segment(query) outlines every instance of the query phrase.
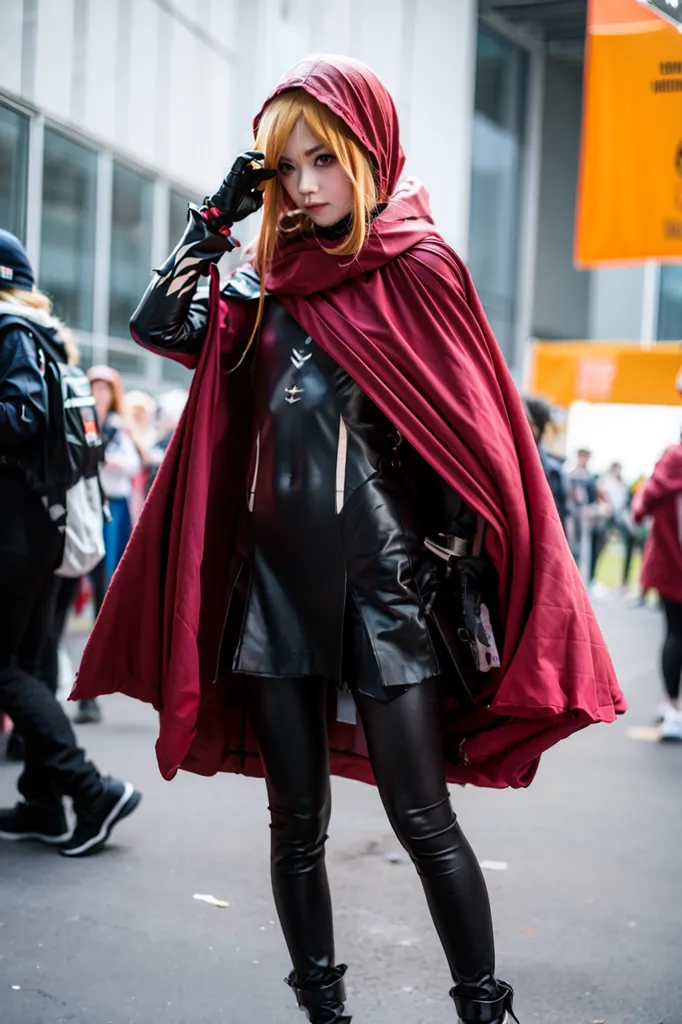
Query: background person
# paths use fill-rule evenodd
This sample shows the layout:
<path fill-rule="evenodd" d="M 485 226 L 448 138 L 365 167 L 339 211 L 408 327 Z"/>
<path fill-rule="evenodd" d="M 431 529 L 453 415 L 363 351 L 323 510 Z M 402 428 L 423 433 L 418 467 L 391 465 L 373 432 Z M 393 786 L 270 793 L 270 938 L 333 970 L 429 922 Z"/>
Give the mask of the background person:
<path fill-rule="evenodd" d="M 100 473 L 101 485 L 108 504 L 109 516 L 104 522 L 105 558 L 88 574 L 92 583 L 95 618 L 99 613 L 109 583 L 132 533 L 132 518 L 131 509 L 134 481 L 142 469 L 142 458 L 123 419 L 124 387 L 119 373 L 109 366 L 97 365 L 87 371 L 95 400 L 96 410 L 104 445 L 104 460 Z M 74 719 L 77 724 L 98 724 L 102 715 L 100 704 L 94 699 L 80 701 Z M 69 591 L 75 593 L 74 583 L 65 582 L 59 613 L 70 606 Z M 58 632 L 57 643 L 67 618 L 60 615 L 53 626 Z M 53 635 L 50 646 L 56 642 Z"/>
<path fill-rule="evenodd" d="M 124 423 L 137 449 L 141 462 L 141 469 L 133 479 L 130 503 L 131 517 L 133 524 L 138 520 L 149 486 L 150 453 L 159 436 L 155 419 L 157 404 L 153 397 L 146 392 L 139 390 L 132 390 L 124 393 L 123 400 L 123 417 Z"/>
<path fill-rule="evenodd" d="M 104 561 L 105 585 L 109 582 L 118 564 L 132 532 L 131 503 L 133 488 L 133 482 L 142 469 L 142 459 L 123 417 L 124 401 L 124 387 L 119 373 L 111 367 L 99 365 L 89 369 L 88 374 L 96 404 L 96 410 L 104 442 L 104 462 L 101 472 L 102 486 L 109 505 L 111 520 L 105 523 L 104 537 L 106 553 Z M 101 602 L 97 600 L 98 610 Z"/>
<path fill-rule="evenodd" d="M 84 856 L 104 845 L 114 825 L 137 807 L 141 797 L 130 783 L 102 777 L 77 745 L 71 725 L 56 697 L 37 676 L 44 641 L 51 621 L 54 572 L 61 562 L 64 543 L 61 527 L 67 487 L 56 471 L 67 456 L 60 377 L 52 352 L 66 363 L 67 354 L 60 336 L 60 324 L 51 315 L 50 299 L 35 289 L 32 267 L 18 238 L 0 230 L 0 270 L 5 287 L 0 292 L 0 592 L 5 598 L 0 619 L 0 712 L 9 715 L 24 739 L 26 764 L 17 784 L 23 799 L 12 809 L 0 809 L 0 838 L 10 840 L 35 839 L 59 847 L 65 856 Z M 62 797 L 72 797 L 76 818 L 75 830 L 68 826 Z"/>
<path fill-rule="evenodd" d="M 567 475 L 567 495 L 570 519 L 569 541 L 574 555 L 589 584 L 593 584 L 598 558 L 604 542 L 604 509 L 600 507 L 600 503 L 596 478 L 590 468 L 591 450 L 581 447 L 576 454 L 576 464 Z"/>
<path fill-rule="evenodd" d="M 605 526 L 606 535 L 614 531 L 620 535 L 623 544 L 624 556 L 622 574 L 622 585 L 625 590 L 628 584 L 635 542 L 635 531 L 633 526 L 630 506 L 632 494 L 631 489 L 623 479 L 622 465 L 615 461 L 604 474 L 597 481 L 598 492 L 608 506 L 608 516 Z"/>
<path fill-rule="evenodd" d="M 666 633 L 661 656 L 661 667 L 667 700 L 664 707 L 659 732 L 660 740 L 682 740 L 682 709 L 680 703 L 680 688 L 682 672 L 682 442 L 667 450 L 657 464 L 651 477 L 638 490 L 633 503 L 633 516 L 637 524 L 650 517 L 652 521 L 651 532 L 645 546 L 640 584 L 644 593 L 654 587 L 659 593 L 666 624 Z"/>
<path fill-rule="evenodd" d="M 149 469 L 147 485 L 147 492 L 151 488 L 174 432 L 177 427 L 187 402 L 188 394 L 184 389 L 177 388 L 163 394 L 159 397 L 156 427 L 157 438 L 149 454 Z"/>
<path fill-rule="evenodd" d="M 547 430 L 552 424 L 551 411 L 549 405 L 539 398 L 525 397 L 524 402 L 529 424 L 535 440 L 546 477 L 552 493 L 558 513 L 565 531 L 568 515 L 567 488 L 563 460 L 546 450 L 542 442 Z"/>

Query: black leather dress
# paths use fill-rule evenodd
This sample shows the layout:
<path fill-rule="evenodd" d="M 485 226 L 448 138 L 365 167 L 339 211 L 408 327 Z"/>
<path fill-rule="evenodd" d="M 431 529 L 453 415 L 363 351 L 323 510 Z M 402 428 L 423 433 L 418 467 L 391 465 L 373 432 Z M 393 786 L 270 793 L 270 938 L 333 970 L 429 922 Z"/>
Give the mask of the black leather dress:
<path fill-rule="evenodd" d="M 441 672 L 426 619 L 424 597 L 431 588 L 438 561 L 424 547 L 414 499 L 400 465 L 401 438 L 392 425 L 349 376 L 313 342 L 275 299 L 269 298 L 254 360 L 254 422 L 247 512 L 243 532 L 243 563 L 232 595 L 221 656 L 223 667 L 229 657 L 233 672 L 273 676 L 319 676 L 349 685 L 382 700 Z"/>
<path fill-rule="evenodd" d="M 251 365 L 254 393 L 251 463 L 239 540 L 240 567 L 229 600 L 219 659 L 220 672 L 276 677 L 320 677 L 384 701 L 425 680 L 445 672 L 467 702 L 473 695 L 462 664 L 474 665 L 457 631 L 462 616 L 451 586 L 442 586 L 447 565 L 424 546 L 424 538 L 446 530 L 463 538 L 471 537 L 476 520 L 453 491 L 443 492 L 442 483 L 356 383 L 300 327 L 273 296 L 269 296 Z M 134 338 L 146 345 L 165 350 L 196 351 L 204 342 L 208 319 L 207 291 L 186 284 L 197 268 L 185 269 L 180 258 L 172 271 L 152 281 L 130 324 Z M 251 269 L 234 274 L 222 291 L 228 298 L 256 302 L 260 283 Z"/>

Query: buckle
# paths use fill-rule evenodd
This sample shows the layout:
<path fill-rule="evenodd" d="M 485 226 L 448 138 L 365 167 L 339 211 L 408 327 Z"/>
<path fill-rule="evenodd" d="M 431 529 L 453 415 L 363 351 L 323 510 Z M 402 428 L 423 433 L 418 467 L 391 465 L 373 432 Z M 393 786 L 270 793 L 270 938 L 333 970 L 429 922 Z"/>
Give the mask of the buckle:
<path fill-rule="evenodd" d="M 439 538 L 442 538 L 442 542 L 438 543 L 427 536 L 424 541 L 424 546 L 434 554 L 446 561 L 450 561 L 453 558 L 459 558 L 468 556 L 471 552 L 471 543 L 467 539 L 448 534 L 438 534 Z"/>

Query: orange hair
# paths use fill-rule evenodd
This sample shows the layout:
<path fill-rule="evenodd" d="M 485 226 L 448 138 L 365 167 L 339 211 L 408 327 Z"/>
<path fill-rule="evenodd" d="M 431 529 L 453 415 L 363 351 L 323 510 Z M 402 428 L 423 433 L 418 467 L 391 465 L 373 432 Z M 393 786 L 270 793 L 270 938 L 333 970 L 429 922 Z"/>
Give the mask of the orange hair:
<path fill-rule="evenodd" d="M 328 254 L 340 256 L 357 254 L 365 243 L 372 212 L 385 197 L 380 196 L 369 153 L 353 134 L 343 120 L 302 88 L 282 92 L 270 102 L 263 113 L 256 133 L 255 148 L 265 153 L 265 167 L 277 168 L 282 153 L 292 130 L 301 116 L 310 131 L 337 159 L 353 185 L 352 223 L 348 236 L 336 248 L 324 249 Z M 254 263 L 261 280 L 261 290 L 255 325 L 247 347 L 247 352 L 257 333 L 262 319 L 265 296 L 265 280 L 269 266 L 281 235 L 293 231 L 314 235 L 316 225 L 300 210 L 293 210 L 285 190 L 277 177 L 265 183 L 263 214 L 260 230 L 257 238 Z"/>

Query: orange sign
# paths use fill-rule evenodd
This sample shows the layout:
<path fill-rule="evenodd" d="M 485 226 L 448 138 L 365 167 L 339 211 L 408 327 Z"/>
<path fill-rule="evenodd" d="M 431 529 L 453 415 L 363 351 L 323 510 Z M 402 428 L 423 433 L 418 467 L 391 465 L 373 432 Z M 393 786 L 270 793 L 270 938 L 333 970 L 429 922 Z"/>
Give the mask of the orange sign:
<path fill-rule="evenodd" d="M 663 342 L 648 350 L 644 350 L 635 343 L 600 343 L 585 341 L 539 342 L 533 346 L 526 389 L 531 393 L 540 394 L 554 405 L 565 409 L 578 400 L 627 404 L 682 405 L 682 390 L 679 383 L 681 352 L 678 342 Z"/>
<path fill-rule="evenodd" d="M 580 178 L 576 224 L 575 259 L 578 266 L 586 267 L 615 262 L 637 262 L 647 259 L 682 260 L 682 33 L 634 0 L 589 0 Z"/>

